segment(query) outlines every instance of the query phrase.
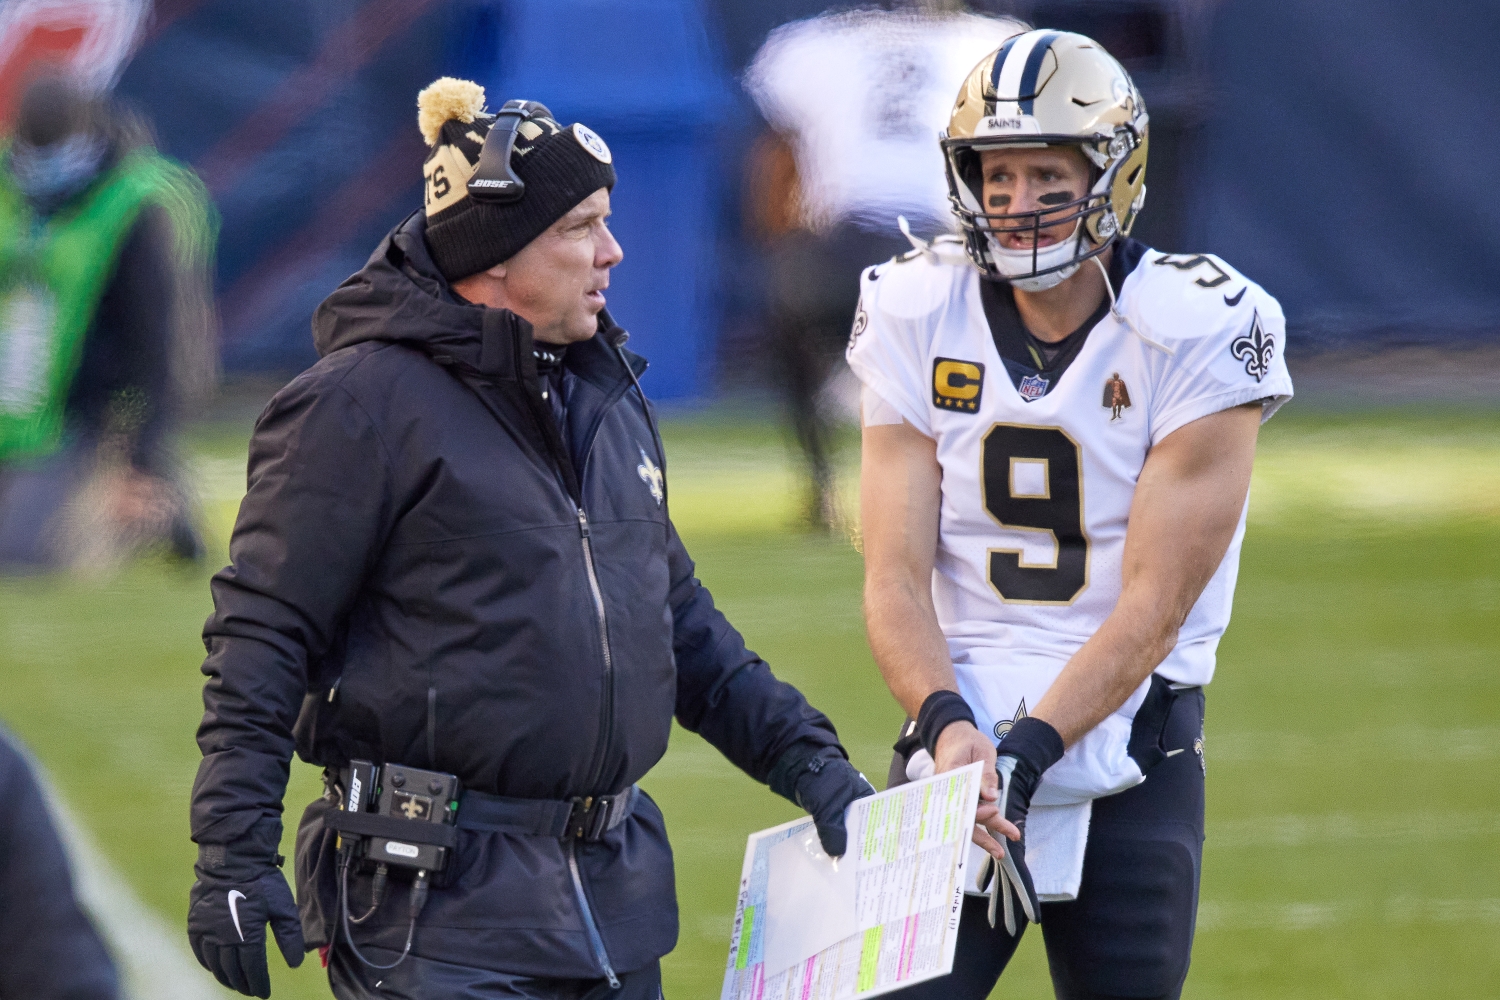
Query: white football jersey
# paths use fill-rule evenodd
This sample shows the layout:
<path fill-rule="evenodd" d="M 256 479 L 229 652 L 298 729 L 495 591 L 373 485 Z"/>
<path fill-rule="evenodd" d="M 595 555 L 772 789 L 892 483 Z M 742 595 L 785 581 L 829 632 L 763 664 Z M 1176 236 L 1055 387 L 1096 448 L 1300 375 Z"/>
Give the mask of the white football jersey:
<path fill-rule="evenodd" d="M 1119 599 L 1125 535 L 1136 484 L 1150 447 L 1192 420 L 1259 399 L 1266 420 L 1293 392 L 1284 360 L 1284 317 L 1276 300 L 1216 257 L 1147 251 L 1119 288 L 1117 306 L 1093 327 L 1077 356 L 1045 394 L 1033 378 L 1014 385 L 993 341 L 980 296 L 980 276 L 956 239 L 942 238 L 929 249 L 866 270 L 847 357 L 864 386 L 936 443 L 942 474 L 941 518 L 933 585 L 937 617 L 948 642 L 961 690 L 983 730 L 998 736 L 1040 699 L 1070 657 L 1099 628 Z M 1126 752 L 1131 721 L 1148 688 L 1145 683 L 1125 705 L 1075 746 L 1045 777 L 1036 801 L 1044 805 L 1074 802 L 1122 790 L 1143 779 Z M 1178 644 L 1156 671 L 1172 682 L 1197 686 L 1212 680 L 1218 641 L 1228 623 L 1244 526 L 1243 513 L 1229 550 L 1181 629 Z"/>
<path fill-rule="evenodd" d="M 954 95 L 977 62 L 1025 27 L 1016 21 L 971 14 L 854 10 L 792 22 L 774 30 L 745 73 L 745 85 L 767 122 L 793 138 L 807 221 L 818 229 L 849 218 L 887 231 L 900 213 L 940 224 L 951 220 L 939 138 L 948 121 Z"/>

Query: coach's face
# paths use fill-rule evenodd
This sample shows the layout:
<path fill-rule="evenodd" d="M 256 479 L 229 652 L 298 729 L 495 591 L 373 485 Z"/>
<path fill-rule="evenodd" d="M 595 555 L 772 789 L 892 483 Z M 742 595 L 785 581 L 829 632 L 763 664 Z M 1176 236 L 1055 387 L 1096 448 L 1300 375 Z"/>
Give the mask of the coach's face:
<path fill-rule="evenodd" d="M 1018 148 L 1004 147 L 980 151 L 983 206 L 987 214 L 1018 214 L 1054 209 L 1084 196 L 1089 186 L 1090 171 L 1088 161 L 1077 148 L 1050 146 L 1041 148 Z M 1034 244 L 1044 247 L 1066 240 L 1075 233 L 1078 220 L 1045 225 L 1050 219 L 1044 214 L 1040 231 L 1035 233 L 1028 227 L 1024 231 L 997 233 L 996 237 L 1004 248 L 1030 250 Z M 1056 214 L 1064 217 L 1073 214 L 1073 209 Z"/>
<path fill-rule="evenodd" d="M 504 306 L 532 324 L 534 339 L 543 343 L 564 344 L 590 339 L 597 331 L 597 316 L 606 304 L 604 293 L 609 284 L 609 270 L 623 259 L 623 251 L 606 224 L 611 212 L 609 191 L 601 187 L 506 261 L 489 271 L 503 283 Z"/>

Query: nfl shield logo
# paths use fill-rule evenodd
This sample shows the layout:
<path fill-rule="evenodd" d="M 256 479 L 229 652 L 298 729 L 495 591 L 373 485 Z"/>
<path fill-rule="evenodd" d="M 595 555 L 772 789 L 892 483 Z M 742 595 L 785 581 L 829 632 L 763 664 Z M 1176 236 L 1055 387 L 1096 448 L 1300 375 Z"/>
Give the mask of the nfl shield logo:
<path fill-rule="evenodd" d="M 1038 375 L 1031 375 L 1023 378 L 1020 382 L 1018 388 L 1019 394 L 1029 402 L 1040 398 L 1045 394 L 1050 381 Z"/>

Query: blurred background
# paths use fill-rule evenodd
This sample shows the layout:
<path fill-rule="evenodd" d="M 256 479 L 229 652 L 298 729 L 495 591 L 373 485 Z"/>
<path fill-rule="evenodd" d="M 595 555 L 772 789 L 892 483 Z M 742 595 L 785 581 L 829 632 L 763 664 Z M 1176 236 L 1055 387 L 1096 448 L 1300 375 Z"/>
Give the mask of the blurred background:
<path fill-rule="evenodd" d="M 614 228 L 627 256 L 612 278 L 611 310 L 651 362 L 644 388 L 665 406 L 674 518 L 720 603 L 758 651 L 832 716 L 864 772 L 884 775 L 899 714 L 868 657 L 859 610 L 857 446 L 841 354 L 860 268 L 908 247 L 895 217 L 928 234 L 948 226 L 935 136 L 965 72 L 1021 23 L 1089 33 L 1130 70 L 1151 112 L 1150 194 L 1135 236 L 1166 251 L 1218 253 L 1282 300 L 1297 399 L 1263 430 L 1236 607 L 1208 704 L 1209 827 L 1197 945 L 1185 997 L 1500 996 L 1500 444 L 1500 200 L 1491 194 L 1500 136 L 1487 119 L 1500 105 L 1500 6 L 1477 2 L 1327 4 L 1308 0 L 1004 0 L 846 5 L 790 0 L 0 0 L 0 119 L 14 129 L 30 82 L 60 71 L 108 111 L 110 141 L 157 164 L 171 223 L 171 309 L 158 344 L 159 448 L 71 473 L 72 532 L 93 539 L 0 577 L 0 719 L 33 747 L 53 783 L 84 892 L 138 998 L 221 996 L 187 952 L 182 929 L 193 854 L 186 827 L 209 575 L 224 563 L 254 417 L 271 393 L 312 362 L 311 311 L 421 199 L 416 91 L 444 73 L 480 81 L 492 107 L 522 96 L 596 129 L 615 150 Z M 791 809 L 681 731 L 645 786 L 662 802 L 677 850 L 683 938 L 665 964 L 668 997 L 718 993 L 745 834 L 791 817 Z M 996 995 L 1050 996 L 1039 935 L 1030 935 Z M 327 996 L 317 961 L 276 973 L 276 997 Z M 114 409 L 100 419 L 99 454 L 118 437 L 137 450 L 145 432 Z M 294 767 L 290 814 L 316 794 L 316 770 Z M 8 488 L 0 453 L 0 523 L 27 504 Z"/>

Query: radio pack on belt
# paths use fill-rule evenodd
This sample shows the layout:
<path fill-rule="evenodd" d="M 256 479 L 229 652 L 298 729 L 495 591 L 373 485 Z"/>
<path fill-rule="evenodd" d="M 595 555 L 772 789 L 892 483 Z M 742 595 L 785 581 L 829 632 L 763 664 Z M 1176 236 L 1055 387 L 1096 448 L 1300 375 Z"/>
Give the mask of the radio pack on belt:
<path fill-rule="evenodd" d="M 345 840 L 353 842 L 353 858 L 428 872 L 442 872 L 456 839 L 455 825 L 461 788 L 456 776 L 394 764 L 378 765 L 363 761 L 352 761 L 342 774 L 344 792 L 341 812 L 331 813 L 327 822 Z"/>
<path fill-rule="evenodd" d="M 342 773 L 341 809 L 326 814 L 325 825 L 338 832 L 339 872 L 339 910 L 346 941 L 357 959 L 375 969 L 387 969 L 399 964 L 410 951 L 416 920 L 426 902 L 430 873 L 444 870 L 457 840 L 456 818 L 462 788 L 454 775 L 391 764 L 381 765 L 355 760 Z M 380 966 L 368 961 L 355 945 L 349 924 L 361 924 L 380 908 L 392 867 L 414 872 L 408 906 L 410 921 L 405 947 L 395 963 Z M 349 913 L 348 871 L 353 864 L 366 873 L 373 868 L 370 907 L 358 918 Z"/>

